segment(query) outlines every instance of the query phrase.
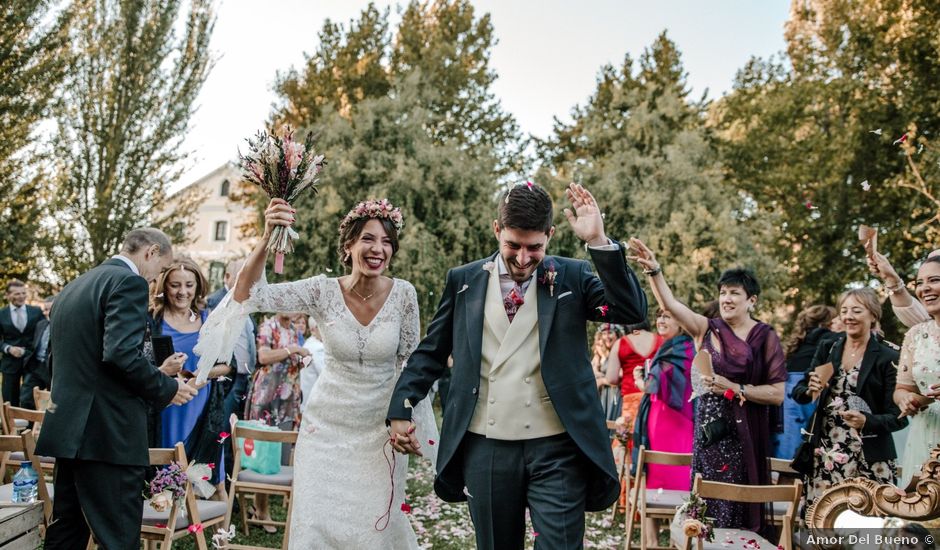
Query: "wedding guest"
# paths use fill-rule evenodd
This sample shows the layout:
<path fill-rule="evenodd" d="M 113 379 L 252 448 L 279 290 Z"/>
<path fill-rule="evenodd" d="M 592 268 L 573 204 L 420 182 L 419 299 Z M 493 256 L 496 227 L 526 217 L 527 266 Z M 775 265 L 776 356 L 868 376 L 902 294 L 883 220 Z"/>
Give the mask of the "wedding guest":
<path fill-rule="evenodd" d="M 26 304 L 27 294 L 27 285 L 22 281 L 14 279 L 7 283 L 6 294 L 9 306 L 0 310 L 0 370 L 2 374 L 2 399 L 14 406 L 20 406 L 20 385 L 31 355 L 34 351 L 35 329 L 40 320 L 45 318 L 38 307 Z"/>
<path fill-rule="evenodd" d="M 893 398 L 903 414 L 910 417 L 910 433 L 900 460 L 901 476 L 900 487 L 906 487 L 912 478 L 920 472 L 921 467 L 940 438 L 940 404 L 935 400 L 940 394 L 936 387 L 940 380 L 940 256 L 934 256 L 927 259 L 918 270 L 915 286 L 916 297 L 924 306 L 931 319 L 913 326 L 905 335 L 897 371 L 897 383 Z"/>
<path fill-rule="evenodd" d="M 750 270 L 736 268 L 723 271 L 717 285 L 720 317 L 713 319 L 697 314 L 675 298 L 652 251 L 638 239 L 631 239 L 630 246 L 636 253 L 632 258 L 643 266 L 659 304 L 673 315 L 680 325 L 698 344 L 700 351 L 696 358 L 710 365 L 702 379 L 704 394 L 699 396 L 695 416 L 692 475 L 702 473 L 703 479 L 740 484 L 765 485 L 770 483 L 769 456 L 771 431 L 776 425 L 776 410 L 783 403 L 785 382 L 787 377 L 782 346 L 772 327 L 753 318 L 752 313 L 760 292 L 760 285 Z M 741 528 L 767 534 L 772 527 L 767 520 L 766 504 L 743 504 L 719 500 L 708 500 L 708 517 L 714 517 L 716 526 L 724 528 Z"/>
<path fill-rule="evenodd" d="M 828 327 L 837 316 L 834 308 L 822 305 L 812 305 L 801 311 L 797 316 L 793 331 L 784 346 L 788 376 L 784 406 L 783 432 L 773 436 L 773 457 L 792 459 L 797 448 L 802 440 L 801 431 L 809 420 L 815 409 L 815 403 L 801 404 L 796 402 L 790 394 L 803 377 L 821 341 L 831 338 L 833 333 Z"/>
<path fill-rule="evenodd" d="M 260 324 L 257 337 L 258 367 L 253 376 L 246 402 L 245 418 L 249 420 L 259 420 L 284 430 L 297 430 L 302 419 L 300 373 L 303 366 L 303 358 L 310 355 L 309 351 L 301 345 L 302 334 L 295 324 L 295 314 L 290 312 L 280 312 Z M 259 519 L 271 520 L 267 495 L 259 494 L 255 498 L 255 509 L 252 513 Z M 264 524 L 263 529 L 269 533 L 276 532 L 275 526 Z"/>
<path fill-rule="evenodd" d="M 306 366 L 300 371 L 300 379 L 302 400 L 301 402 L 303 407 L 309 399 L 315 384 L 325 365 L 325 349 L 320 331 L 314 316 L 309 316 L 307 323 L 309 330 L 309 335 L 302 346 L 310 352 L 310 359 Z"/>
<path fill-rule="evenodd" d="M 876 252 L 867 257 L 870 272 L 881 279 L 891 302 L 893 311 L 900 322 L 907 327 L 912 327 L 917 324 L 930 320 L 931 316 L 922 303 L 914 299 L 908 291 L 904 282 L 895 269 L 883 254 Z M 940 256 L 940 248 L 929 253 L 928 258 Z"/>
<path fill-rule="evenodd" d="M 619 385 L 622 400 L 621 415 L 632 425 L 636 417 L 643 394 L 641 390 L 635 384 L 633 373 L 636 367 L 641 367 L 656 353 L 663 341 L 662 335 L 651 333 L 649 323 L 645 319 L 638 323 L 624 326 L 624 335 L 618 339 L 611 349 L 607 364 L 606 374 L 608 383 L 612 385 Z"/>
<path fill-rule="evenodd" d="M 612 347 L 618 335 L 609 323 L 605 323 L 595 332 L 591 363 L 599 393 L 601 404 L 607 420 L 616 420 L 621 414 L 622 402 L 619 383 L 609 383 L 606 376 L 606 367 Z"/>
<path fill-rule="evenodd" d="M 189 257 L 177 256 L 156 280 L 150 300 L 150 336 L 168 336 L 172 339 L 174 351 L 187 355 L 181 370 L 191 373 L 196 372 L 198 357 L 193 350 L 199 339 L 199 331 L 206 319 L 205 302 L 207 282 L 198 265 Z M 232 368 L 227 364 L 221 363 L 214 366 L 209 375 L 211 381 L 208 391 L 202 391 L 191 401 L 184 406 L 165 409 L 160 418 L 160 447 L 170 448 L 180 441 L 185 443 L 187 458 L 193 462 L 223 464 L 223 446 L 218 443 L 218 433 L 225 430 L 223 411 L 225 390 L 219 378 L 228 375 Z M 220 484 L 224 481 L 223 468 L 215 468 L 212 483 Z"/>
<path fill-rule="evenodd" d="M 807 506 L 831 486 L 855 477 L 865 477 L 880 483 L 894 483 L 897 455 L 891 434 L 907 425 L 907 418 L 899 418 L 900 410 L 891 397 L 896 384 L 898 352 L 873 336 L 872 328 L 881 317 L 881 305 L 876 293 L 870 288 L 848 290 L 839 298 L 838 309 L 846 332 L 833 341 L 822 341 L 803 378 L 793 391 L 793 397 L 799 403 L 808 403 L 818 394 L 818 412 L 811 430 L 817 450 L 813 466 L 813 474 L 807 479 L 805 498 Z M 832 363 L 833 375 L 825 387 L 816 366 Z"/>
<path fill-rule="evenodd" d="M 693 339 L 683 332 L 677 321 L 669 311 L 658 309 L 656 319 L 657 334 L 664 340 L 650 363 L 649 372 L 645 374 L 643 365 L 635 367 L 632 375 L 638 388 L 644 393 L 634 427 L 635 449 L 642 445 L 651 450 L 678 453 L 688 453 L 692 452 L 693 430 L 693 415 L 691 375 L 692 361 L 695 355 L 695 347 Z M 648 489 L 690 490 L 690 468 L 649 464 L 647 468 L 646 481 Z"/>
<path fill-rule="evenodd" d="M 55 297 L 46 297 L 41 306 L 43 316 L 36 325 L 32 345 L 33 352 L 29 357 L 25 370 L 25 374 L 20 392 L 20 407 L 36 410 L 33 393 L 33 389 L 37 387 L 42 390 L 49 389 L 51 381 L 50 361 L 51 357 L 49 341 L 50 327 L 49 315 Z"/>
<path fill-rule="evenodd" d="M 147 286 L 172 259 L 172 247 L 165 233 L 150 227 L 128 232 L 120 253 L 68 283 L 58 296 L 52 318 L 50 341 L 55 359 L 51 397 L 56 407 L 46 412 L 35 452 L 56 458 L 54 513 L 43 543 L 47 550 L 84 548 L 91 532 L 100 548 L 121 549 L 139 548 L 145 472 L 149 465 L 145 404 L 150 402 L 160 407 L 187 403 L 197 392 L 189 383 L 165 376 L 141 353 L 147 326 Z"/>

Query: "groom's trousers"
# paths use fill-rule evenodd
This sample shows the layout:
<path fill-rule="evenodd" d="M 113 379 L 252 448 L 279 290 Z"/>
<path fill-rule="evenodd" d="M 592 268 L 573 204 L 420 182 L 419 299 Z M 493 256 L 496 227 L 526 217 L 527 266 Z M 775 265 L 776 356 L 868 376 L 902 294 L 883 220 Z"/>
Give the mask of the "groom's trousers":
<path fill-rule="evenodd" d="M 530 511 L 536 550 L 569 550 L 582 548 L 585 525 L 585 505 L 587 486 L 587 473 L 592 466 L 567 434 L 526 440 L 509 441 L 492 439 L 468 432 L 461 444 L 464 474 L 468 495 L 468 504 L 476 533 L 477 548 L 483 550 L 514 550 L 523 548 L 526 535 L 526 506 Z"/>
<path fill-rule="evenodd" d="M 146 467 L 117 465 L 103 462 L 57 458 L 55 472 L 55 487 L 52 522 L 47 530 L 44 548 L 48 550 L 84 550 L 87 545 L 89 533 L 93 531 L 97 544 L 104 550 L 137 550 L 140 546 L 140 530 Z"/>

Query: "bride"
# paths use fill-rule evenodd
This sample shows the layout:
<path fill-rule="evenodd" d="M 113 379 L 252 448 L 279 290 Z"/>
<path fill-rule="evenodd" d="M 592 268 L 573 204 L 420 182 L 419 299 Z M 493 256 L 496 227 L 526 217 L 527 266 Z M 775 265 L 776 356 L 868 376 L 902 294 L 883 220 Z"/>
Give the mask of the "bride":
<path fill-rule="evenodd" d="M 273 198 L 265 212 L 265 233 L 246 261 L 231 292 L 209 318 L 204 329 L 210 341 L 200 359 L 206 361 L 213 355 L 226 356 L 248 313 L 281 311 L 302 312 L 313 316 L 321 330 L 327 361 L 303 413 L 295 452 L 293 504 L 289 548 L 384 549 L 418 548 L 416 536 L 403 509 L 408 457 L 394 454 L 390 446 L 388 433 L 382 429 L 389 400 L 402 367 L 419 342 L 419 321 L 416 291 L 409 282 L 382 275 L 398 249 L 398 235 L 403 225 L 402 213 L 385 199 L 361 202 L 344 217 L 339 228 L 339 251 L 351 274 L 333 279 L 322 275 L 288 283 L 267 284 L 264 273 L 269 238 L 274 227 L 293 224 L 295 210 L 283 200 Z M 436 425 L 426 399 L 417 405 L 419 441 L 436 440 Z M 436 448 L 427 444 L 425 455 L 432 455 Z"/>

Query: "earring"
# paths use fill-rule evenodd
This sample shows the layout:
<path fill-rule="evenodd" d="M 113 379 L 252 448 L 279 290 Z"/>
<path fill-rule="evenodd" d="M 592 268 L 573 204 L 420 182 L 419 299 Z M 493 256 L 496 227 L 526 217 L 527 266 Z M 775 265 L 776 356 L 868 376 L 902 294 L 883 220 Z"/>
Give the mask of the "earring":
<path fill-rule="evenodd" d="M 350 254 L 348 250 L 346 250 L 345 253 L 344 260 L 342 261 L 346 262 L 350 260 Z"/>

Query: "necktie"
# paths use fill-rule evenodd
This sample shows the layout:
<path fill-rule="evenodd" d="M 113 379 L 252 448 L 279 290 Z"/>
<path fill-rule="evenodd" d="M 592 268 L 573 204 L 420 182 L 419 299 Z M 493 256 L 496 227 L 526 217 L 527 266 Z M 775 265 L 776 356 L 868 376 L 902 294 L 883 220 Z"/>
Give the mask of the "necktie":
<path fill-rule="evenodd" d="M 504 298 L 504 305 L 508 318 L 511 323 L 519 307 L 524 304 L 524 295 L 521 286 L 517 283 Z"/>
<path fill-rule="evenodd" d="M 26 326 L 25 307 L 21 306 L 14 309 L 14 324 L 20 332 L 24 331 Z"/>

